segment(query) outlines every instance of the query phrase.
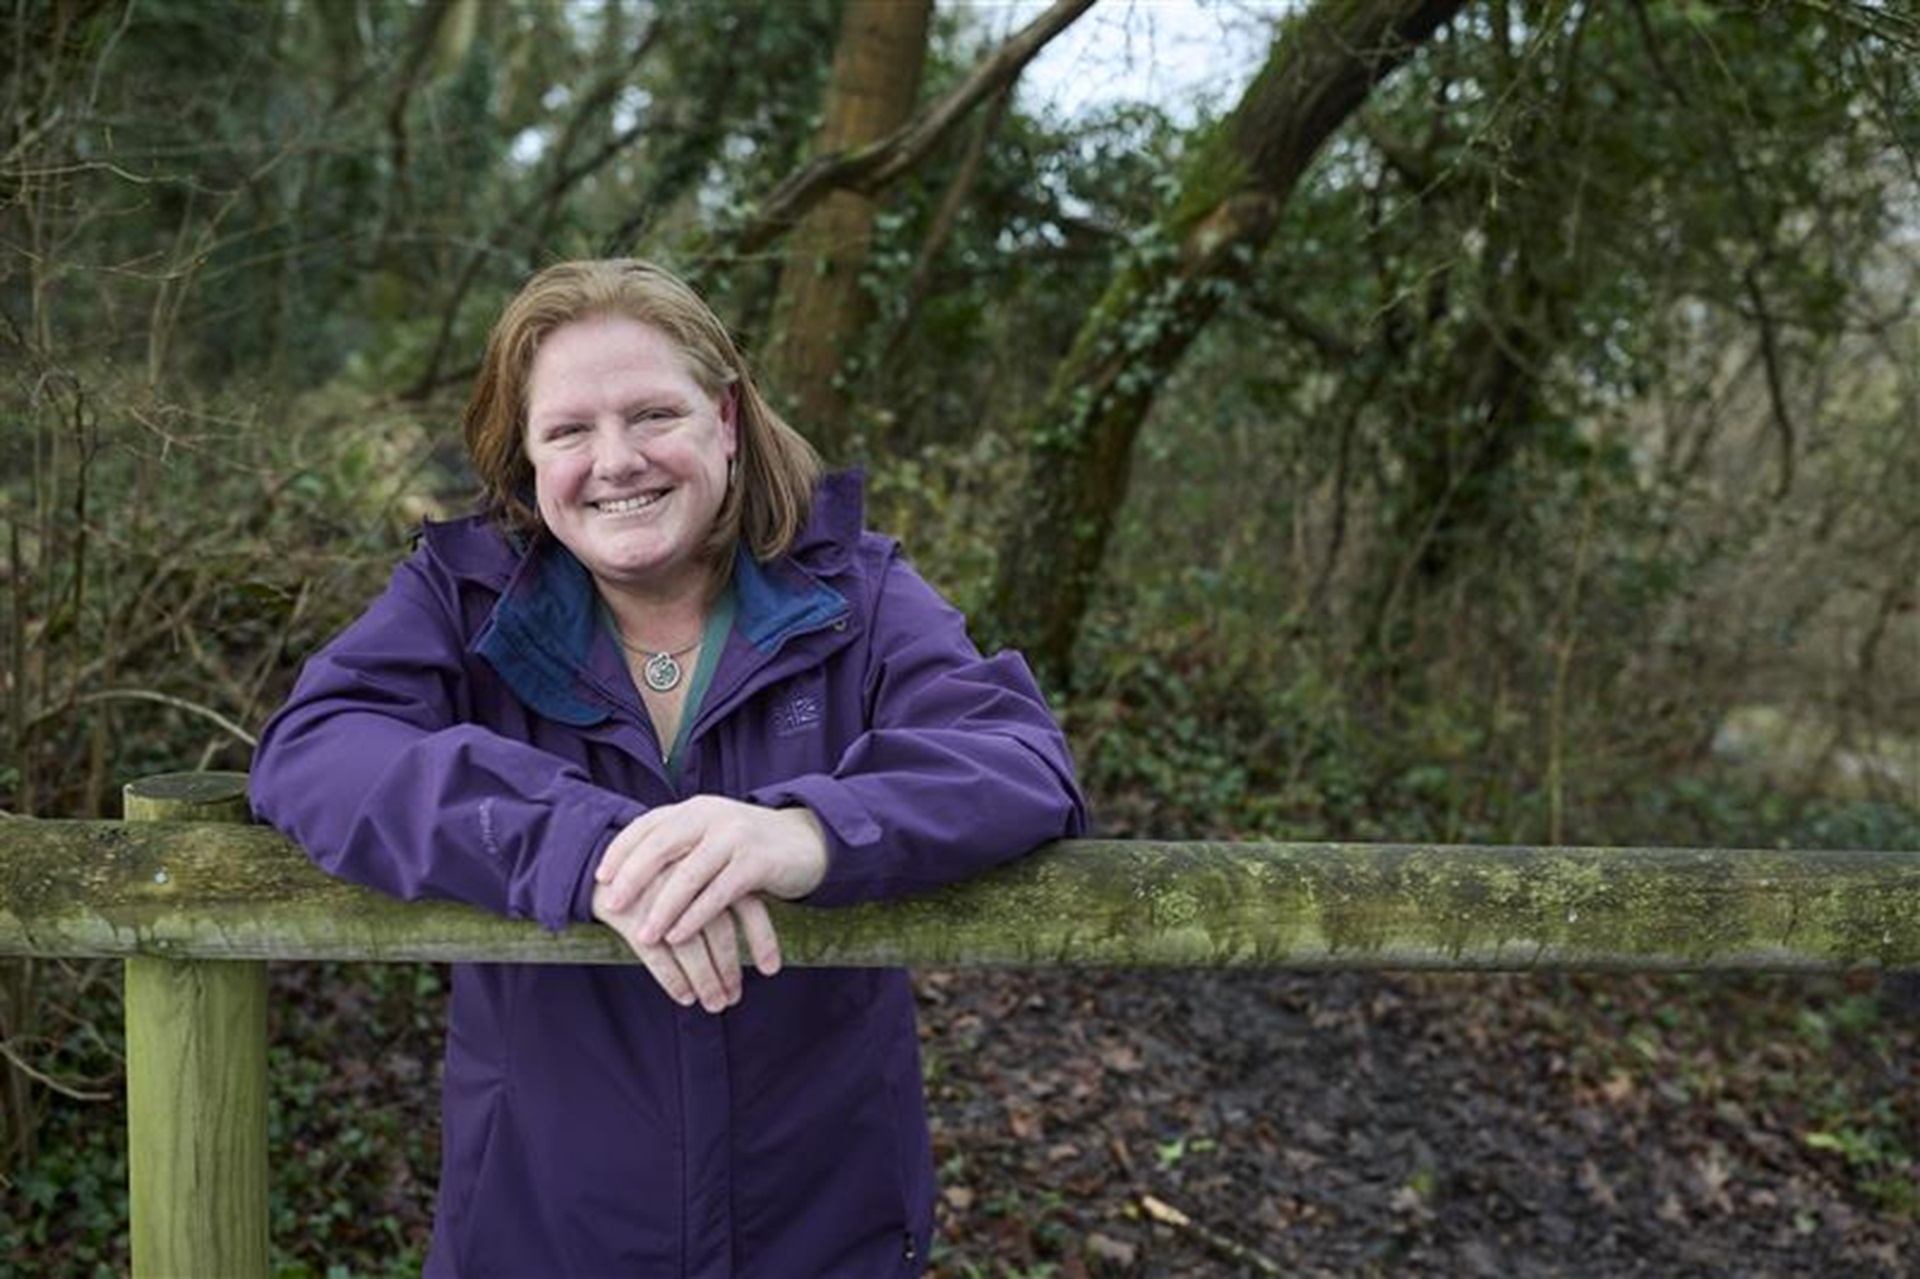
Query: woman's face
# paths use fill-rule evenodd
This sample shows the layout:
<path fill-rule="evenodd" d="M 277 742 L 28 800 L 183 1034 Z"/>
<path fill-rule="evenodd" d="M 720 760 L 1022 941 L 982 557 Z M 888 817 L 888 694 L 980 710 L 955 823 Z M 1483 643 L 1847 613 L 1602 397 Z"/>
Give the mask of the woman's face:
<path fill-rule="evenodd" d="M 701 553 L 726 494 L 728 466 L 737 446 L 731 399 L 723 404 L 705 391 L 674 344 L 660 330 L 622 315 L 595 315 L 567 323 L 548 335 L 534 356 L 529 376 L 526 451 L 534 472 L 537 507 L 546 527 L 586 566 L 604 592 L 654 600 L 675 600 L 705 589 L 707 568 Z"/>

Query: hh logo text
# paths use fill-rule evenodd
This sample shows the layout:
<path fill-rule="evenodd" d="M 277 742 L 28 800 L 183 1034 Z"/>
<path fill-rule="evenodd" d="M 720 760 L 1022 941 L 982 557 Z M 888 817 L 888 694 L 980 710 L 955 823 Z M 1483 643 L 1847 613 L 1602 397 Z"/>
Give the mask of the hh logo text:
<path fill-rule="evenodd" d="M 823 716 L 822 699 L 818 693 L 807 691 L 796 691 L 776 700 L 771 711 L 771 725 L 774 735 L 782 737 L 793 736 L 821 723 Z"/>

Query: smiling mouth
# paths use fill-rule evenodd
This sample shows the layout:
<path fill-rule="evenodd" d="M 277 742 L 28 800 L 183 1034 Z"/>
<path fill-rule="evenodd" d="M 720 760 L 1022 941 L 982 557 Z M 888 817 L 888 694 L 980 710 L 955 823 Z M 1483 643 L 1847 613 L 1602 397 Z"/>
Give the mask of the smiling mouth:
<path fill-rule="evenodd" d="M 600 513 L 610 515 L 621 515 L 634 513 L 647 509 L 665 497 L 667 492 L 663 491 L 631 497 L 604 500 L 590 503 L 592 507 Z"/>

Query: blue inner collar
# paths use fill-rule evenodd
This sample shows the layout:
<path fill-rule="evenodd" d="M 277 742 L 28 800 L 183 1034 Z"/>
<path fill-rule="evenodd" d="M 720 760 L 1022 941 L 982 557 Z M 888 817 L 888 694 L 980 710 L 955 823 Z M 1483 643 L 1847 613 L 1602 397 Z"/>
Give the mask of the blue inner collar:
<path fill-rule="evenodd" d="M 599 635 L 599 595 L 588 571 L 562 543 L 543 537 L 524 556 L 474 646 L 529 708 L 556 722 L 583 727 L 604 722 L 614 709 L 586 677 L 594 644 L 613 642 Z M 846 596 L 789 561 L 763 566 L 742 548 L 736 552 L 733 570 L 737 629 L 754 649 L 769 655 L 795 635 L 825 625 L 847 613 Z"/>

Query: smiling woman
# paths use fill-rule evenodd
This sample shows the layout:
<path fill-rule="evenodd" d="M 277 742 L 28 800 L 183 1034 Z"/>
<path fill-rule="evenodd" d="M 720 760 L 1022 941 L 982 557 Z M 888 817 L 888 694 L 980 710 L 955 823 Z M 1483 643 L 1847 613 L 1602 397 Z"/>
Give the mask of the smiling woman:
<path fill-rule="evenodd" d="M 429 528 L 384 595 L 307 665 L 289 701 L 265 729 L 251 775 L 256 810 L 333 873 L 405 898 L 450 897 L 556 928 L 596 919 L 617 930 L 646 969 L 497 965 L 456 967 L 444 1075 L 443 1166 L 428 1275 L 902 1275 L 924 1268 L 932 1222 L 932 1176 L 910 985 L 898 970 L 784 970 L 765 897 L 834 905 L 934 888 L 1084 829 L 1085 813 L 1064 741 L 1022 658 L 976 651 L 961 616 L 912 571 L 894 542 L 864 529 L 858 477 L 821 475 L 813 449 L 767 406 L 724 326 L 684 283 L 645 262 L 566 263 L 539 274 L 508 304 L 492 335 L 465 419 L 467 447 L 484 488 L 482 514 Z"/>
<path fill-rule="evenodd" d="M 736 444 L 733 399 L 702 387 L 670 341 L 656 328 L 619 314 L 599 314 L 572 321 L 553 332 L 537 351 L 530 369 L 525 451 L 534 473 L 535 503 L 544 526 L 571 551 L 592 578 L 661 742 L 674 742 L 686 710 L 681 661 L 699 651 L 716 584 L 724 584 L 706 545 L 731 481 Z"/>
<path fill-rule="evenodd" d="M 534 474 L 537 507 L 544 524 L 587 568 L 625 635 L 656 651 L 676 646 L 671 636 L 693 633 L 683 622 L 704 613 L 711 566 L 706 561 L 705 542 L 724 499 L 736 446 L 733 403 L 702 388 L 668 339 L 655 328 L 620 315 L 597 315 L 569 323 L 548 337 L 534 359 L 529 380 L 526 449 Z"/>

